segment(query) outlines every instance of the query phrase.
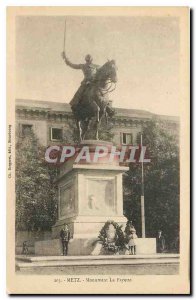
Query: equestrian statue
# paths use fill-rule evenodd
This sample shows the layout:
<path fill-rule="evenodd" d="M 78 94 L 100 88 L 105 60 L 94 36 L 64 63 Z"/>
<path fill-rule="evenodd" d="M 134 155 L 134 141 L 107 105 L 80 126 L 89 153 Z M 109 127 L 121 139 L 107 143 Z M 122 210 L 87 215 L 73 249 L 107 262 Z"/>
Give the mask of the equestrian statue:
<path fill-rule="evenodd" d="M 85 57 L 85 63 L 81 64 L 75 64 L 71 62 L 67 57 L 64 50 L 62 53 L 62 57 L 66 64 L 73 69 L 82 70 L 84 77 L 79 88 L 70 102 L 71 107 L 76 123 L 79 135 L 79 139 L 80 141 L 84 140 L 86 134 L 89 128 L 89 124 L 92 118 L 95 118 L 95 139 L 98 140 L 98 128 L 103 116 L 105 116 L 107 121 L 108 116 L 111 117 L 114 115 L 114 110 L 111 106 L 108 98 L 108 94 L 116 88 L 112 88 L 113 82 L 116 86 L 117 79 L 116 70 L 117 70 L 116 65 L 114 60 L 109 60 L 101 67 L 92 63 L 93 59 L 91 55 L 87 54 Z"/>

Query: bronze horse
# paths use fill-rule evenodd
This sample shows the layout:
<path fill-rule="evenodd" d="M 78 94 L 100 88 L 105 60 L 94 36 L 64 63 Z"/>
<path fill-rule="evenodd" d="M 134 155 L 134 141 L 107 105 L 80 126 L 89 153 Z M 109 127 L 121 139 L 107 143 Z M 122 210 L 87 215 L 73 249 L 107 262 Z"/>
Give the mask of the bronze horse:
<path fill-rule="evenodd" d="M 73 112 L 77 127 L 80 141 L 84 140 L 84 139 L 89 127 L 90 120 L 95 117 L 96 121 L 95 135 L 95 139 L 98 140 L 98 131 L 99 125 L 103 116 L 108 117 L 114 116 L 114 111 L 109 104 L 108 93 L 112 92 L 116 88 L 111 88 L 113 83 L 116 84 L 117 80 L 116 72 L 117 68 L 114 60 L 108 60 L 103 66 L 99 68 L 92 83 L 88 85 L 82 94 L 78 104 L 76 106 L 72 106 L 72 112 Z"/>

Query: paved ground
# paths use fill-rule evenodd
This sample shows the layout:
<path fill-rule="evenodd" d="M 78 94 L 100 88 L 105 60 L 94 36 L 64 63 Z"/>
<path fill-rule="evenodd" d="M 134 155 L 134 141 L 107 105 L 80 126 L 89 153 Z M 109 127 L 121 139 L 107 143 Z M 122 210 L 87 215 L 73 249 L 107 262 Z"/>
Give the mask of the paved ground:
<path fill-rule="evenodd" d="M 179 273 L 179 255 L 166 255 L 161 255 L 144 256 L 140 255 L 132 257 L 128 256 L 108 256 L 99 257 L 101 256 L 93 257 L 49 257 L 17 257 L 16 268 L 17 274 L 42 275 L 173 275 Z"/>
<path fill-rule="evenodd" d="M 170 266 L 163 265 L 156 265 L 146 265 L 141 266 L 137 265 L 133 266 L 94 266 L 89 267 L 85 266 L 59 267 L 47 267 L 27 268 L 16 271 L 18 274 L 41 275 L 98 275 L 174 275 L 179 273 L 179 265 L 168 265 Z"/>

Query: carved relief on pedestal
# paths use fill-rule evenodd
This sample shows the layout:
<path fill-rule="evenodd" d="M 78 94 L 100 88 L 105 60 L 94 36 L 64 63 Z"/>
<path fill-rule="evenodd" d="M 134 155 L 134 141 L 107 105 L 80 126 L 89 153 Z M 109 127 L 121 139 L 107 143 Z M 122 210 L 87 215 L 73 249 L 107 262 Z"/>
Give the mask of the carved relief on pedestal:
<path fill-rule="evenodd" d="M 104 178 L 106 179 L 99 177 L 95 178 L 87 177 L 86 180 L 86 196 L 85 203 L 83 203 L 82 208 L 81 214 L 86 215 L 93 215 L 100 216 L 111 215 L 115 215 L 117 211 L 115 198 L 115 182 L 114 178 Z"/>

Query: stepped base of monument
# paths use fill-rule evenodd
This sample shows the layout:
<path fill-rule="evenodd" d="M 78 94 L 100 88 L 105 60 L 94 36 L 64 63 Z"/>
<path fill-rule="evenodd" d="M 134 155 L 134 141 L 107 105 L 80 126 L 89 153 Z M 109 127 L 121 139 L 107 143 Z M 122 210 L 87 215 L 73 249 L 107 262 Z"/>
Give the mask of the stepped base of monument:
<path fill-rule="evenodd" d="M 108 254 L 106 249 L 105 250 L 100 242 L 97 242 L 97 238 L 93 237 L 91 238 L 87 237 L 85 238 L 75 238 L 71 240 L 70 241 L 68 249 L 68 255 L 74 256 L 83 255 L 101 255 Z M 59 239 L 50 239 L 52 240 L 39 241 L 35 243 L 35 255 L 43 256 L 47 255 L 52 256 L 58 255 L 62 255 L 62 247 L 61 240 Z M 156 239 L 154 238 L 138 238 L 137 240 L 136 253 L 139 254 L 155 254 L 156 252 Z M 124 250 L 119 253 L 122 254 L 126 254 L 128 250 Z"/>
<path fill-rule="evenodd" d="M 118 255 L 80 256 L 46 256 L 44 257 L 36 256 L 27 257 L 23 256 L 16 256 L 16 271 L 20 274 L 40 274 L 47 275 L 51 274 L 56 275 L 87 275 L 137 275 L 173 275 L 179 273 L 179 254 L 155 254 L 151 255 Z"/>

